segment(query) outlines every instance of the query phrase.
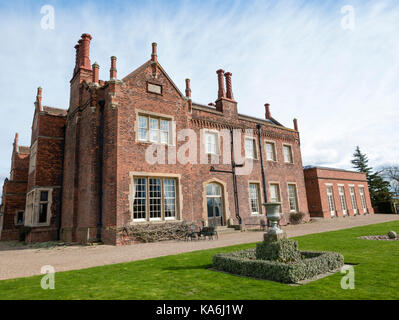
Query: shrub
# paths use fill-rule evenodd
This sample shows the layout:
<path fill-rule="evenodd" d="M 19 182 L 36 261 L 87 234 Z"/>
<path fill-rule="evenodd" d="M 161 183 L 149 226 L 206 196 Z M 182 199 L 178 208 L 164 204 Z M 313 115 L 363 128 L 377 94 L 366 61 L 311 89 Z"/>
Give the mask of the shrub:
<path fill-rule="evenodd" d="M 395 231 L 390 231 L 389 233 L 388 231 L 388 236 L 390 239 L 394 239 L 397 238 L 397 235 Z"/>
<path fill-rule="evenodd" d="M 266 241 L 257 244 L 256 249 L 256 258 L 262 260 L 271 260 L 283 262 L 294 262 L 302 259 L 298 249 L 298 245 L 297 241 L 292 240 L 288 239 L 282 239 L 278 241 Z"/>
<path fill-rule="evenodd" d="M 184 222 L 168 222 L 170 223 L 149 224 L 151 223 L 138 224 L 126 226 L 119 228 L 115 231 L 121 236 L 126 236 L 135 239 L 135 241 L 144 242 L 153 242 L 171 240 L 184 240 L 187 232 L 189 229 L 189 225 Z"/>
<path fill-rule="evenodd" d="M 229 253 L 224 253 L 213 255 L 213 267 L 217 270 L 226 272 L 238 275 L 287 283 L 296 283 L 302 280 L 308 279 L 320 274 L 338 269 L 344 265 L 344 258 L 341 254 L 333 252 L 315 252 L 301 251 L 302 259 L 293 263 L 284 263 L 276 261 L 266 260 L 257 260 L 255 250 L 251 249 Z"/>
<path fill-rule="evenodd" d="M 298 224 L 302 223 L 304 218 L 306 215 L 305 213 L 301 212 L 297 212 L 293 213 L 290 213 L 289 219 L 291 224 Z"/>

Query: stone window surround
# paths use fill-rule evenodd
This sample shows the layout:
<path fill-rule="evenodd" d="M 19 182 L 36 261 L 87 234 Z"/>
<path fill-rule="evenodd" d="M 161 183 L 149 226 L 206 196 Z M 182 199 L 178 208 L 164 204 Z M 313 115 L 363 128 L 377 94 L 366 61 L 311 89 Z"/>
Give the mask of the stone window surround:
<path fill-rule="evenodd" d="M 287 182 L 287 188 L 288 202 L 289 200 L 289 187 L 290 185 L 294 185 L 295 186 L 296 198 L 296 207 L 297 205 L 296 211 L 294 211 L 290 209 L 290 213 L 295 213 L 300 212 L 300 207 L 298 191 L 298 187 L 296 182 Z"/>
<path fill-rule="evenodd" d="M 283 142 L 282 144 L 283 158 L 283 162 L 286 164 L 294 164 L 295 162 L 293 150 L 293 148 L 292 144 L 290 144 Z M 291 158 L 292 162 L 289 162 L 285 161 L 284 150 L 284 146 L 289 146 L 291 151 Z"/>
<path fill-rule="evenodd" d="M 254 136 L 245 136 L 244 139 L 244 144 L 245 158 L 254 160 L 258 160 L 258 149 L 256 139 Z M 254 157 L 247 156 L 245 141 L 246 143 L 246 140 L 251 140 L 255 143 L 253 144 L 254 148 Z"/>
<path fill-rule="evenodd" d="M 25 212 L 25 219 L 24 225 L 26 226 L 37 227 L 50 226 L 51 213 L 52 199 L 53 188 L 43 187 L 36 187 L 27 193 L 27 200 Z M 37 222 L 39 218 L 40 198 L 40 191 L 48 191 L 47 210 L 47 217 L 46 222 L 42 223 Z M 32 213 L 28 207 L 31 203 L 28 203 L 28 196 L 33 192 L 33 209 Z M 31 222 L 26 220 L 30 218 Z"/>
<path fill-rule="evenodd" d="M 263 195 L 262 191 L 261 182 L 258 180 L 249 180 L 248 183 L 248 199 L 249 209 L 251 216 L 259 216 L 263 214 L 263 207 L 262 203 L 264 203 Z M 251 211 L 251 206 L 250 189 L 250 184 L 256 184 L 258 187 L 258 194 L 259 210 L 260 212 L 255 213 Z"/>
<path fill-rule="evenodd" d="M 136 143 L 149 144 L 156 144 L 172 146 L 176 146 L 176 123 L 173 116 L 168 115 L 164 114 L 140 109 L 136 109 L 135 111 L 136 115 L 135 124 L 134 122 L 135 141 Z M 164 144 L 155 142 L 140 140 L 138 139 L 139 123 L 139 116 L 145 116 L 150 117 L 167 120 L 170 121 L 169 143 L 168 144 Z M 148 125 L 149 127 L 149 122 Z"/>
<path fill-rule="evenodd" d="M 265 156 L 266 161 L 272 162 L 276 162 L 277 164 L 278 160 L 278 156 L 277 153 L 276 142 L 272 140 L 264 140 L 265 152 L 266 158 Z M 275 160 L 271 160 L 267 158 L 267 151 L 266 144 L 269 144 L 267 143 L 272 144 L 273 144 L 274 153 L 275 157 Z"/>
<path fill-rule="evenodd" d="M 269 193 L 268 191 L 269 199 L 271 199 L 270 186 L 273 185 L 278 185 L 279 197 L 279 202 L 283 203 L 282 202 L 282 196 L 280 182 L 278 181 L 270 181 L 268 182 L 269 188 Z"/>
<path fill-rule="evenodd" d="M 228 220 L 232 217 L 231 216 L 229 208 L 229 195 L 227 189 L 227 183 L 217 178 L 211 178 L 203 182 L 203 192 L 202 196 L 203 200 L 203 213 L 202 217 L 205 223 L 205 226 L 208 226 L 207 202 L 206 191 L 206 186 L 211 183 L 215 183 L 220 185 L 222 188 L 223 213 L 224 216 L 223 216 L 225 224 L 228 224 Z"/>
<path fill-rule="evenodd" d="M 129 204 L 130 221 L 128 224 L 132 225 L 134 224 L 153 223 L 182 222 L 182 217 L 183 197 L 181 181 L 181 175 L 179 174 L 164 173 L 142 172 L 129 172 L 129 177 L 130 181 L 129 188 L 129 196 L 128 194 Z M 134 191 L 134 178 L 174 178 L 176 181 L 176 215 L 174 219 L 151 220 L 147 216 L 146 220 L 136 220 L 132 217 L 134 217 L 133 207 Z"/>

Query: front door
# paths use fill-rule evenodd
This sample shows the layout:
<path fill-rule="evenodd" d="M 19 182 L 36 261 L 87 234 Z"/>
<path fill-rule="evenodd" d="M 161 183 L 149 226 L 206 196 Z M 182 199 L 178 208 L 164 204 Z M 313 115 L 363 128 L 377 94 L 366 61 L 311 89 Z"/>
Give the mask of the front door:
<path fill-rule="evenodd" d="M 224 225 L 223 212 L 223 199 L 220 185 L 214 183 L 207 185 L 206 189 L 207 199 L 207 208 L 208 226 L 220 226 Z"/>

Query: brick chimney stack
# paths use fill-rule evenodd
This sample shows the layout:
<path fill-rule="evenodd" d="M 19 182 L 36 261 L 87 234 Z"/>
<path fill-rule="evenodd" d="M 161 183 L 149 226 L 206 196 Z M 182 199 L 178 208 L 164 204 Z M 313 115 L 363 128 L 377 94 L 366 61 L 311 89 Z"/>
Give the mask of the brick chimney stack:
<path fill-rule="evenodd" d="M 268 104 L 265 104 L 265 118 L 268 120 L 272 119 L 271 118 L 270 105 L 271 104 L 266 103 Z"/>
<path fill-rule="evenodd" d="M 79 63 L 80 67 L 84 68 L 88 70 L 91 70 L 91 65 L 89 56 L 90 52 L 90 42 L 92 38 L 90 34 L 84 33 L 81 37 L 81 43 L 79 49 L 80 58 L 80 62 Z"/>
<path fill-rule="evenodd" d="M 117 79 L 117 75 L 116 62 L 117 58 L 114 56 L 112 56 L 111 59 L 110 77 L 110 80 L 115 80 Z"/>
<path fill-rule="evenodd" d="M 234 100 L 234 98 L 232 90 L 232 84 L 231 80 L 232 74 L 231 72 L 228 72 L 224 74 L 226 82 L 226 97 L 229 99 Z"/>
<path fill-rule="evenodd" d="M 293 121 L 295 131 L 299 131 L 298 128 L 298 122 L 296 118 L 294 118 Z"/>
<path fill-rule="evenodd" d="M 99 65 L 96 61 L 92 66 L 93 71 L 92 78 L 92 82 L 97 85 L 99 82 Z"/>
<path fill-rule="evenodd" d="M 154 42 L 152 44 L 152 52 L 151 59 L 153 62 L 157 62 L 157 44 L 158 43 Z"/>
<path fill-rule="evenodd" d="M 42 104 L 42 88 L 40 87 L 38 87 L 37 90 L 36 102 L 38 110 L 41 111 L 43 111 Z"/>
<path fill-rule="evenodd" d="M 18 148 L 18 142 L 19 134 L 17 133 L 15 133 L 15 136 L 13 146 L 14 152 L 17 152 Z"/>
<path fill-rule="evenodd" d="M 185 79 L 186 85 L 185 93 L 187 98 L 191 98 L 191 90 L 190 83 L 190 79 Z"/>
<path fill-rule="evenodd" d="M 216 72 L 218 76 L 218 99 L 225 98 L 226 96 L 224 82 L 223 75 L 224 77 L 224 70 L 220 69 L 216 71 Z"/>

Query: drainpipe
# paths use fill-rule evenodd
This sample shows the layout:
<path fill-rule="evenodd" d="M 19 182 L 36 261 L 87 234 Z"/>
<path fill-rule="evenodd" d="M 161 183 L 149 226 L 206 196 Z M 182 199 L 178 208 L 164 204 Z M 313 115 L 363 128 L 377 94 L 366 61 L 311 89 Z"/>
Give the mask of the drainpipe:
<path fill-rule="evenodd" d="M 231 141 L 231 149 L 232 169 L 233 178 L 234 196 L 235 204 L 236 218 L 237 218 L 240 225 L 242 226 L 242 220 L 240 216 L 239 208 L 238 195 L 237 183 L 236 168 L 238 166 L 243 166 L 241 165 L 236 165 L 235 159 L 234 148 L 233 133 L 233 129 L 230 129 Z"/>
<path fill-rule="evenodd" d="M 257 124 L 258 136 L 259 151 L 260 155 L 260 159 L 262 178 L 263 190 L 264 202 L 267 203 L 267 196 L 266 183 L 265 168 L 264 170 L 263 156 L 262 145 L 263 145 L 261 141 L 261 124 Z"/>
<path fill-rule="evenodd" d="M 62 148 L 61 148 L 63 151 L 61 157 L 62 162 L 61 175 L 61 176 L 60 197 L 58 215 L 57 213 L 57 240 L 60 240 L 61 229 L 62 223 L 62 208 L 63 188 L 63 180 L 64 174 L 63 176 L 64 170 L 64 162 L 65 144 L 65 140 L 66 136 L 65 135 L 66 131 L 66 127 L 64 125 L 63 130 L 63 136 L 64 138 L 62 144 Z"/>
<path fill-rule="evenodd" d="M 99 165 L 99 195 L 98 212 L 97 233 L 97 240 L 99 243 L 102 239 L 102 210 L 103 188 L 103 148 L 104 114 L 104 106 L 105 102 L 103 101 L 99 101 L 98 103 L 100 107 L 100 113 L 99 138 L 99 157 L 98 161 Z"/>

